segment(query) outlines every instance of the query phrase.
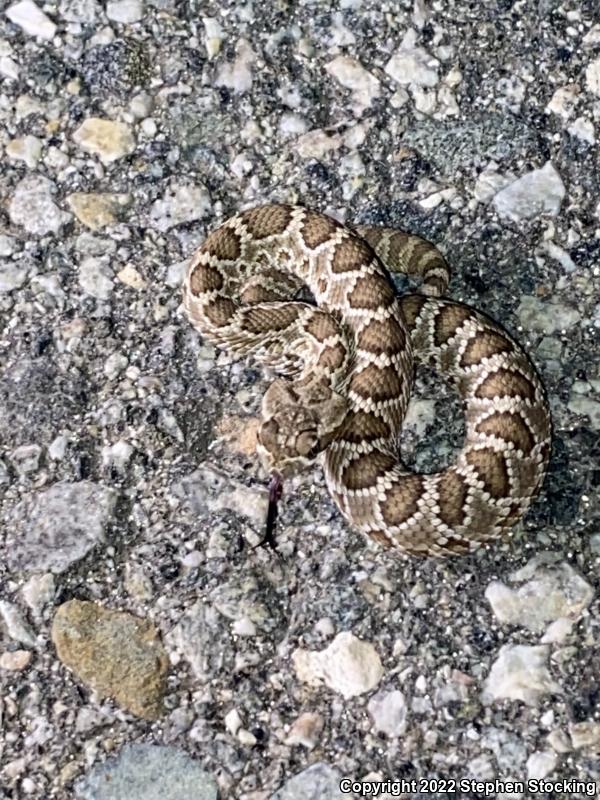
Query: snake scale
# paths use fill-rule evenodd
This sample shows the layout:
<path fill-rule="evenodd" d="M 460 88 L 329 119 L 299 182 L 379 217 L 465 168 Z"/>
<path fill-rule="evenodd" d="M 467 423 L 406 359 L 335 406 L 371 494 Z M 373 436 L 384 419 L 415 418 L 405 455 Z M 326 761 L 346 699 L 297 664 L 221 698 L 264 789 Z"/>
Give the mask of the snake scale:
<path fill-rule="evenodd" d="M 183 289 L 183 305 L 194 327 L 210 342 L 240 355 L 250 355 L 277 374 L 263 398 L 257 449 L 265 469 L 287 477 L 320 457 L 331 496 L 349 523 L 382 545 L 415 555 L 446 555 L 471 552 L 507 531 L 525 512 L 543 481 L 550 452 L 551 420 L 544 389 L 528 356 L 498 323 L 465 304 L 441 298 L 449 283 L 449 267 L 440 252 L 427 240 L 395 229 L 365 226 L 350 229 L 330 217 L 300 206 L 276 204 L 254 208 L 230 218 L 210 235 L 191 258 Z M 396 443 L 410 397 L 415 362 L 429 364 L 456 387 L 464 405 L 466 435 L 454 465 L 433 474 L 415 474 L 403 466 Z M 421 278 L 419 292 L 398 297 L 388 270 Z M 296 298 L 305 286 L 311 291 L 316 305 Z"/>

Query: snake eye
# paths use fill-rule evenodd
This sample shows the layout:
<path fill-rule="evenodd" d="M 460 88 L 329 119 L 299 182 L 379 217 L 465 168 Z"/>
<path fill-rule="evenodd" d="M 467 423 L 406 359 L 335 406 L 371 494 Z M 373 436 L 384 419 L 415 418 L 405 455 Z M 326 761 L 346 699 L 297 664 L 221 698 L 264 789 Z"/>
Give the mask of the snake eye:
<path fill-rule="evenodd" d="M 296 440 L 296 449 L 299 455 L 312 458 L 318 454 L 319 450 L 319 442 L 315 433 L 308 431 L 306 431 L 299 434 Z"/>

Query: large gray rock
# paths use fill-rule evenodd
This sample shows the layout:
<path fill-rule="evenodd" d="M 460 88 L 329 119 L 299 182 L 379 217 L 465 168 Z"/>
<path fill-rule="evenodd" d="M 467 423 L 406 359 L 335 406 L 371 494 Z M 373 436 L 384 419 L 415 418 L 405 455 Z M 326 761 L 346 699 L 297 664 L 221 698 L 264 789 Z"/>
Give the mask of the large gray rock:
<path fill-rule="evenodd" d="M 76 483 L 60 482 L 43 491 L 26 498 L 16 505 L 10 516 L 9 525 L 10 532 L 7 547 L 7 560 L 10 569 L 17 570 L 63 572 L 73 563 L 81 559 L 99 542 L 103 541 L 106 526 L 113 514 L 117 498 L 116 491 L 89 481 L 83 481 Z"/>
<path fill-rule="evenodd" d="M 175 748 L 141 744 L 124 746 L 117 757 L 97 766 L 75 786 L 76 796 L 85 800 L 151 800 L 217 800 L 217 786 L 211 776 L 201 768 L 200 764 L 192 759 L 183 751 Z"/>

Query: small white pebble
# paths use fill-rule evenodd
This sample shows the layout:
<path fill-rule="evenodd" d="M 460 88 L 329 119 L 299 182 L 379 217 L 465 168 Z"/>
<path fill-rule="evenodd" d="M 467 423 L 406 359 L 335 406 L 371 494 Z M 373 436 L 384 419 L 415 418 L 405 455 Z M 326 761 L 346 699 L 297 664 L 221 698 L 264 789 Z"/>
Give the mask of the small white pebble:
<path fill-rule="evenodd" d="M 240 729 L 237 734 L 238 741 L 243 745 L 250 747 L 256 745 L 257 741 L 256 737 L 249 731 L 245 729 Z"/>
<path fill-rule="evenodd" d="M 236 735 L 242 724 L 241 718 L 237 709 L 233 709 L 226 714 L 224 719 L 225 725 L 226 730 L 233 735 Z"/>

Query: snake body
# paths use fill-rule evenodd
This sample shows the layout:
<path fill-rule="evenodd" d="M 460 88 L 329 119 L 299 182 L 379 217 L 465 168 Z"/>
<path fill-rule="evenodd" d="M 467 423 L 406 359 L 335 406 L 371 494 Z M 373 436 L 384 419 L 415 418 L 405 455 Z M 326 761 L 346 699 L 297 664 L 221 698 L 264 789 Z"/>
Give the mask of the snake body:
<path fill-rule="evenodd" d="M 276 204 L 255 208 L 232 217 L 211 234 L 191 258 L 183 289 L 184 306 L 194 327 L 209 341 L 240 355 L 250 355 L 279 374 L 264 395 L 258 449 L 265 467 L 287 475 L 322 455 L 328 490 L 348 522 L 382 545 L 415 555 L 445 555 L 469 552 L 503 534 L 524 514 L 543 481 L 550 451 L 551 421 L 544 389 L 528 356 L 498 323 L 465 304 L 442 298 L 449 282 L 449 269 L 441 253 L 428 241 L 395 229 L 363 226 L 351 230 L 328 216 L 303 207 Z M 462 398 L 466 424 L 465 440 L 454 465 L 434 474 L 414 474 L 403 465 L 398 455 L 397 440 L 411 392 L 415 360 L 431 365 L 454 385 Z M 398 297 L 388 271 L 401 272 L 423 279 L 418 293 Z M 300 288 L 309 288 L 317 305 L 296 300 Z"/>

